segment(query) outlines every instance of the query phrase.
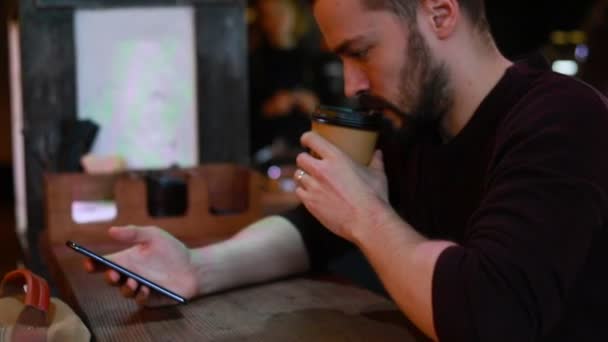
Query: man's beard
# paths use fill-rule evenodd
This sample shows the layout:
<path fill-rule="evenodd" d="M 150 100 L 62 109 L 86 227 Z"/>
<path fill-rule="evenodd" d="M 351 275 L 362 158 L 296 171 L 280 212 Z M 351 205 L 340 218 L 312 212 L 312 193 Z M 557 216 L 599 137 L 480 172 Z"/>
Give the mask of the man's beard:
<path fill-rule="evenodd" d="M 440 124 L 453 103 L 453 97 L 449 87 L 449 78 L 445 64 L 438 62 L 432 55 L 430 49 L 416 28 L 412 27 L 410 33 L 407 56 L 408 66 L 404 64 L 399 71 L 400 79 L 398 90 L 399 95 L 394 103 L 380 96 L 367 92 L 358 95 L 358 106 L 364 110 L 389 110 L 399 117 L 403 122 L 402 128 L 410 135 L 419 135 L 430 130 L 443 134 L 440 130 Z"/>

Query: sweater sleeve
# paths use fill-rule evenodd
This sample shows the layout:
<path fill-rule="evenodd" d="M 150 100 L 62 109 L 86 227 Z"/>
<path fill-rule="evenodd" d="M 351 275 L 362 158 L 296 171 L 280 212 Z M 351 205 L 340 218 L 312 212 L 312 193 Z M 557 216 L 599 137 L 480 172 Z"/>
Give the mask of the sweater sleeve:
<path fill-rule="evenodd" d="M 589 89 L 581 90 L 582 84 L 570 89 L 542 89 L 543 93 L 528 94 L 525 103 L 517 113 L 507 117 L 497 132 L 495 156 L 491 164 L 481 205 L 469 220 L 464 240 L 460 245 L 448 248 L 440 255 L 434 270 L 432 295 L 435 327 L 440 341 L 538 341 L 547 336 L 563 316 L 567 300 L 577 281 L 577 276 L 586 264 L 591 244 L 605 224 L 608 165 L 603 154 L 608 148 L 608 138 L 605 131 L 608 126 L 608 115 L 605 103 Z"/>

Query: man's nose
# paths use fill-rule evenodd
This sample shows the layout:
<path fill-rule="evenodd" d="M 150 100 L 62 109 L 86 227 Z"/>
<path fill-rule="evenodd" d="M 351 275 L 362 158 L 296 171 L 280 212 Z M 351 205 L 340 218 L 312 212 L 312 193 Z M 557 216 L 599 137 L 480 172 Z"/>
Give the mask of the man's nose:
<path fill-rule="evenodd" d="M 347 98 L 353 97 L 360 93 L 369 91 L 370 86 L 369 81 L 365 73 L 357 66 L 350 63 L 344 62 L 344 91 Z"/>

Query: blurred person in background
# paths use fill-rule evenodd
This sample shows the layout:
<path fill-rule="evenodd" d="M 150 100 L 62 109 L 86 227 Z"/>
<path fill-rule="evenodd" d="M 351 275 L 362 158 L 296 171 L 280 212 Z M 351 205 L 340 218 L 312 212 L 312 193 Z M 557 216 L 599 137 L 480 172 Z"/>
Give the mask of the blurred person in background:
<path fill-rule="evenodd" d="M 314 55 L 301 45 L 301 39 L 308 29 L 306 19 L 296 0 L 257 0 L 254 6 L 256 16 L 252 38 L 253 43 L 250 60 L 251 131 L 252 151 L 256 153 L 265 148 L 266 153 L 258 153 L 255 162 L 260 163 L 281 154 L 291 155 L 292 164 L 300 148 L 299 137 L 311 127 L 308 116 L 319 104 L 319 97 L 314 91 Z"/>

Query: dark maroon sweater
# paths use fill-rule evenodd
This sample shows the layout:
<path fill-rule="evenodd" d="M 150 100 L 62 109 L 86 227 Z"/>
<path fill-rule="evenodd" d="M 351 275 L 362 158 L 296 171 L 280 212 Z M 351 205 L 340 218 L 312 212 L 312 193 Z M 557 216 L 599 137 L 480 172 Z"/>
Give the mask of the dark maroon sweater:
<path fill-rule="evenodd" d="M 447 143 L 441 143 L 437 134 L 427 134 L 412 144 L 404 143 L 405 139 L 386 139 L 385 154 L 391 201 L 398 213 L 416 229 L 430 238 L 454 241 L 460 245 L 449 248 L 440 255 L 434 271 L 432 299 L 435 325 L 440 341 L 608 341 L 608 317 L 605 313 L 608 306 L 608 200 L 608 102 L 590 87 L 573 79 L 518 63 L 509 69 L 459 134 Z M 284 215 L 301 231 L 313 266 L 318 268 L 350 246 L 325 229 L 302 207 Z"/>

